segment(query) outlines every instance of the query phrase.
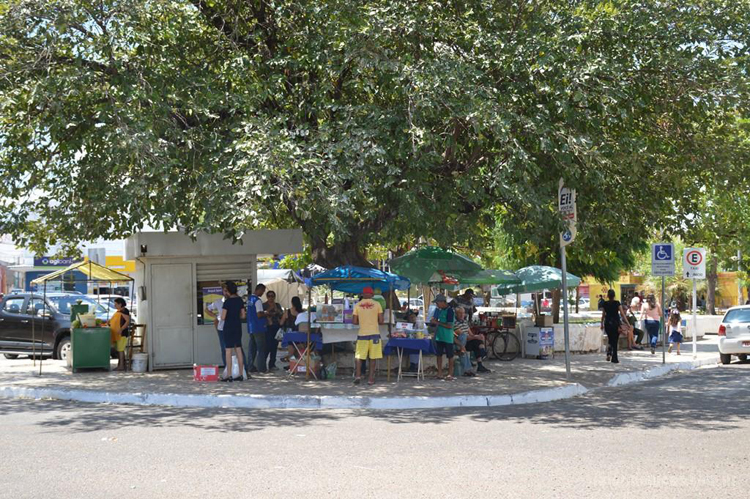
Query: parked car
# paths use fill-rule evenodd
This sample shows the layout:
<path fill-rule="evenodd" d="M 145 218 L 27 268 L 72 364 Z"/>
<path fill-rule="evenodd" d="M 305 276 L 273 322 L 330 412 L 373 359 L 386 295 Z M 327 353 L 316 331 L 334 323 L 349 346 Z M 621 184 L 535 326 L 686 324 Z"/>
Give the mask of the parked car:
<path fill-rule="evenodd" d="M 5 296 L 0 303 L 0 351 L 6 358 L 13 359 L 21 355 L 33 355 L 35 351 L 40 355 L 65 360 L 70 352 L 70 306 L 80 301 L 96 311 L 97 319 L 108 320 L 107 310 L 89 298 L 80 294 L 64 293 L 53 293 L 47 294 L 46 308 L 44 302 L 44 296 L 36 293 L 20 293 Z"/>
<path fill-rule="evenodd" d="M 722 364 L 730 364 L 732 355 L 736 355 L 740 360 L 745 361 L 750 353 L 750 306 L 742 306 L 732 307 L 725 313 L 718 331 L 719 341 L 718 345 Z"/>

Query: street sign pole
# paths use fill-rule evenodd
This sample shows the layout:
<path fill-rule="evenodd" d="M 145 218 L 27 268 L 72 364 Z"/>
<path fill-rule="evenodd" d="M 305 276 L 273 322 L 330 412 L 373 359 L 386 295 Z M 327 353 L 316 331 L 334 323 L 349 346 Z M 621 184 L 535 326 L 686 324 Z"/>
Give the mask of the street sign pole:
<path fill-rule="evenodd" d="M 693 314 L 692 319 L 693 325 L 692 336 L 693 358 L 697 358 L 697 280 L 693 278 L 693 284 L 692 305 L 693 309 L 692 314 Z"/>
<path fill-rule="evenodd" d="M 565 354 L 566 376 L 566 380 L 570 380 L 571 373 L 570 360 L 569 328 L 568 304 L 567 301 L 567 280 L 566 249 L 565 245 L 561 245 L 562 283 L 562 291 L 564 314 L 564 340 Z"/>
<path fill-rule="evenodd" d="M 567 228 L 564 232 L 560 234 L 562 285 L 564 339 L 565 352 L 566 380 L 570 380 L 571 376 L 570 357 L 569 326 L 568 301 L 567 298 L 567 277 L 566 246 L 574 241 L 576 234 L 577 211 L 576 206 L 576 193 L 575 189 L 565 188 L 564 181 L 561 177 L 559 181 L 558 192 L 558 208 L 563 218 L 566 222 Z"/>
<path fill-rule="evenodd" d="M 662 363 L 665 364 L 666 362 L 666 326 L 665 319 L 666 315 L 664 307 L 665 299 L 664 288 L 665 290 L 665 278 L 663 275 L 661 278 L 661 300 L 662 312 L 660 320 L 661 328 L 662 344 L 663 356 Z"/>

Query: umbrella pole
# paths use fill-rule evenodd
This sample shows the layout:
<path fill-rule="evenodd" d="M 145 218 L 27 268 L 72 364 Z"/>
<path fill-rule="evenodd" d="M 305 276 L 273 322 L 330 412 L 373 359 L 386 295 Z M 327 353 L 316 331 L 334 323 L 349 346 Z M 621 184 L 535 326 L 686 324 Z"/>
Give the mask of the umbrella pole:
<path fill-rule="evenodd" d="M 309 380 L 310 368 L 310 353 L 311 329 L 312 299 L 311 286 L 308 289 L 308 323 L 306 343 L 306 359 L 305 363 L 306 369 L 306 374 L 305 376 L 306 380 Z"/>

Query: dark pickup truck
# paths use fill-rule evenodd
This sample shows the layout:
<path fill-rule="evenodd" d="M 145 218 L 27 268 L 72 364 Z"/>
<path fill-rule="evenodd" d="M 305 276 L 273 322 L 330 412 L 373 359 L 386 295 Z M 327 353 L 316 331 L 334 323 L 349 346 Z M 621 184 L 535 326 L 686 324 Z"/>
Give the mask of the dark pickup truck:
<path fill-rule="evenodd" d="M 0 303 L 0 351 L 6 358 L 13 359 L 21 355 L 37 355 L 65 360 L 70 351 L 70 306 L 81 300 L 83 304 L 88 304 L 90 308 L 95 307 L 97 317 L 103 320 L 108 320 L 106 309 L 83 295 L 67 293 L 47 293 L 45 308 L 43 295 L 36 293 L 18 293 L 5 296 Z"/>

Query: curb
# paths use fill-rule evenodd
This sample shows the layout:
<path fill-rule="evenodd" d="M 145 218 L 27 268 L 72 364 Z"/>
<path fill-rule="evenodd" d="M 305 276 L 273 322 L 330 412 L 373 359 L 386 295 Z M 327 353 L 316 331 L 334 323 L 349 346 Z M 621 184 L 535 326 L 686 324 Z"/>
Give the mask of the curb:
<path fill-rule="evenodd" d="M 94 403 L 121 404 L 147 406 L 264 409 L 364 409 L 385 410 L 472 407 L 494 407 L 547 402 L 569 398 L 585 394 L 589 390 L 579 384 L 574 383 L 556 388 L 530 391 L 517 394 L 438 397 L 369 397 L 347 396 L 304 396 L 226 395 L 200 395 L 145 393 L 126 393 L 77 390 L 0 386 L 0 397 L 13 398 L 48 399 Z"/>
<path fill-rule="evenodd" d="M 663 376 L 673 371 L 681 370 L 688 371 L 696 369 L 703 366 L 717 364 L 719 359 L 713 358 L 704 359 L 671 364 L 661 365 L 657 367 L 643 371 L 622 373 L 615 376 L 607 383 L 606 387 L 612 387 L 623 386 Z"/>
<path fill-rule="evenodd" d="M 473 407 L 496 407 L 540 403 L 566 399 L 586 394 L 591 390 L 578 383 L 572 383 L 560 387 L 503 395 L 479 395 L 436 397 L 382 397 L 299 395 L 284 396 L 268 395 L 203 395 L 156 393 L 132 393 L 9 386 L 0 386 L 0 398 L 54 399 L 54 400 L 127 405 L 208 408 L 275 409 L 339 409 L 404 410 Z M 673 364 L 663 365 L 644 371 L 620 373 L 611 378 L 605 387 L 618 387 L 653 379 L 678 370 L 693 370 L 703 366 L 717 364 L 718 359 L 703 359 Z"/>

